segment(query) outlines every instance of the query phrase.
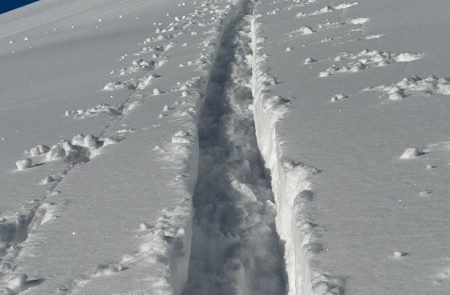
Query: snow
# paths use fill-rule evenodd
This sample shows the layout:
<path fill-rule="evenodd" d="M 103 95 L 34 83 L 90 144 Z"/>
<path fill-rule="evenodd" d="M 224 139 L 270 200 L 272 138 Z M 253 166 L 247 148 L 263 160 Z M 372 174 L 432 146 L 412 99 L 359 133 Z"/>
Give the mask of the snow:
<path fill-rule="evenodd" d="M 449 238 L 446 234 L 450 223 L 448 194 L 449 162 L 448 116 L 450 88 L 447 28 L 450 9 L 445 0 L 430 2 L 419 0 L 342 1 L 312 0 L 212 0 L 185 1 L 43 0 L 0 16 L 0 184 L 2 188 L 0 220 L 0 294 L 276 294 L 303 295 L 450 294 Z"/>
<path fill-rule="evenodd" d="M 18 160 L 16 163 L 17 169 L 20 170 L 24 170 L 32 167 L 32 160 L 29 158 L 27 158 L 23 160 Z"/>
<path fill-rule="evenodd" d="M 422 1 L 367 1 L 332 3 L 335 10 L 344 9 L 345 15 L 331 11 L 323 14 L 311 15 L 330 3 L 301 1 L 275 1 L 258 5 L 260 27 L 262 72 L 257 92 L 261 93 L 260 104 L 257 97 L 255 120 L 260 148 L 272 175 L 272 184 L 278 209 L 277 229 L 285 245 L 290 294 L 448 294 L 447 255 L 447 238 L 436 238 L 435 233 L 444 233 L 449 222 L 445 207 L 449 205 L 446 199 L 448 165 L 443 148 L 447 139 L 448 103 L 445 78 L 448 74 L 449 56 L 441 49 L 448 46 L 448 41 L 440 37 L 448 21 L 444 16 L 449 10 L 437 12 L 438 7 Z M 289 102 L 270 111 L 263 109 L 274 96 L 287 98 Z M 267 89 L 263 80 L 267 68 L 279 83 Z M 312 27 L 316 31 L 308 36 L 292 33 L 300 27 Z M 407 160 L 400 159 L 403 151 L 414 146 Z M 305 66 L 301 61 L 311 57 L 318 61 Z M 284 53 L 286 47 L 300 48 L 293 53 Z M 300 197 L 305 190 L 310 192 L 307 198 Z M 279 10 L 276 15 L 271 14 L 275 6 Z M 288 166 L 279 165 L 283 161 L 288 161 Z M 416 15 L 414 22 L 410 15 Z"/>
<path fill-rule="evenodd" d="M 204 105 L 199 124 L 200 155 L 199 160 L 199 176 L 193 200 L 195 210 L 193 240 L 188 282 L 183 294 L 234 294 L 242 292 L 249 294 L 285 294 L 285 286 L 283 266 L 283 253 L 278 235 L 275 229 L 275 207 L 270 185 L 270 178 L 266 173 L 257 145 L 253 116 L 249 107 L 253 101 L 251 90 L 248 86 L 251 78 L 252 62 L 245 57 L 252 53 L 251 43 L 252 1 L 244 3 L 224 28 L 221 45 L 210 72 L 210 78 L 206 86 Z"/>
<path fill-rule="evenodd" d="M 1 82 L 2 136 L 1 162 L 2 204 L 2 247 L 5 251 L 0 282 L 2 291 L 36 294 L 64 293 L 107 294 L 145 290 L 164 292 L 181 290 L 187 278 L 187 268 L 190 250 L 191 214 L 190 196 L 196 181 L 196 142 L 170 143 L 177 130 L 191 128 L 190 134 L 196 134 L 195 125 L 196 110 L 200 100 L 195 88 L 195 78 L 203 72 L 190 69 L 174 71 L 175 65 L 201 58 L 203 37 L 190 37 L 187 33 L 199 24 L 208 23 L 203 32 L 217 25 L 206 18 L 208 10 L 195 12 L 199 5 L 190 4 L 177 8 L 177 2 L 147 1 L 120 2 L 114 1 L 53 1 L 47 0 L 2 16 L 2 40 L 19 40 L 22 28 L 33 42 L 33 49 L 24 46 L 18 41 L 14 42 L 15 54 L 11 55 L 11 48 L 1 47 L 2 71 L 9 71 Z M 163 27 L 173 27 L 177 37 L 166 36 L 158 42 L 148 29 L 155 20 Z M 9 173 L 15 168 L 14 164 L 25 148 L 34 168 L 22 173 Z M 183 97 L 184 105 L 180 104 L 182 93 L 177 91 L 160 91 L 159 96 L 153 96 L 152 89 L 174 89 L 181 80 L 191 95 Z M 178 112 L 161 119 L 157 116 L 165 103 Z M 180 25 L 161 16 L 168 9 L 180 15 Z M 122 87 L 101 91 L 112 80 Z M 165 151 L 152 151 L 157 142 Z M 172 40 L 190 45 L 179 47 Z M 44 148 L 43 142 L 52 148 Z M 143 44 L 150 37 L 150 43 Z"/>
<path fill-rule="evenodd" d="M 416 148 L 407 148 L 402 154 L 400 157 L 400 159 L 412 159 L 417 157 L 423 153 Z"/>

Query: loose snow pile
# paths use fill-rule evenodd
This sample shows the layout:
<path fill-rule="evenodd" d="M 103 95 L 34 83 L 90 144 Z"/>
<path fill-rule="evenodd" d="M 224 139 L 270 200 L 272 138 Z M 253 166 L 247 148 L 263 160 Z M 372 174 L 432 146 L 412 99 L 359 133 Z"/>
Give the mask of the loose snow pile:
<path fill-rule="evenodd" d="M 334 58 L 334 61 L 339 62 L 347 60 L 353 60 L 342 66 L 334 65 L 324 71 L 319 73 L 319 77 L 327 77 L 335 74 L 342 73 L 355 73 L 363 70 L 368 69 L 375 67 L 382 67 L 394 63 L 409 62 L 417 60 L 423 57 L 423 54 L 411 53 L 406 52 L 404 53 L 393 53 L 388 51 L 372 50 L 368 50 L 366 49 L 357 54 L 351 54 L 344 52 Z"/>
<path fill-rule="evenodd" d="M 50 147 L 46 145 L 37 145 L 37 146 L 25 151 L 25 154 L 32 157 L 17 161 L 16 163 L 18 170 L 22 170 L 33 167 L 32 166 L 33 159 L 36 164 L 34 165 L 41 165 L 48 162 L 64 159 L 73 164 L 89 161 L 101 152 L 101 148 L 111 144 L 117 143 L 117 140 L 110 137 L 99 139 L 92 135 L 85 136 L 79 133 L 78 135 L 74 136 L 72 140 L 64 140 Z"/>
<path fill-rule="evenodd" d="M 398 82 L 394 84 L 388 85 L 384 85 L 373 87 L 366 88 L 365 91 L 378 91 L 383 93 L 391 100 L 395 101 L 410 96 L 418 95 L 423 96 L 428 96 L 436 94 L 450 96 L 450 83 L 448 78 L 439 78 L 432 75 L 426 78 L 421 78 L 417 76 L 412 76 L 405 78 Z"/>

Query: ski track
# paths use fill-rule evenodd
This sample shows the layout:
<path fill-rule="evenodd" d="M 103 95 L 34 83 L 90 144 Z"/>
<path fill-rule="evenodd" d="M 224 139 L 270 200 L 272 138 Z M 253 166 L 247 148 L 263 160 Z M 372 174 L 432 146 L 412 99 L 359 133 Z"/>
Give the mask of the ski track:
<path fill-rule="evenodd" d="M 242 1 L 238 12 L 225 27 L 215 61 L 212 68 L 204 97 L 204 102 L 199 129 L 200 152 L 199 165 L 199 175 L 193 201 L 195 210 L 191 257 L 188 281 L 183 294 L 286 294 L 286 289 L 282 244 L 275 229 L 276 206 L 273 202 L 269 172 L 265 169 L 263 161 L 257 145 L 252 107 L 253 98 L 250 86 L 252 75 L 252 49 L 251 24 L 254 3 L 250 1 Z"/>

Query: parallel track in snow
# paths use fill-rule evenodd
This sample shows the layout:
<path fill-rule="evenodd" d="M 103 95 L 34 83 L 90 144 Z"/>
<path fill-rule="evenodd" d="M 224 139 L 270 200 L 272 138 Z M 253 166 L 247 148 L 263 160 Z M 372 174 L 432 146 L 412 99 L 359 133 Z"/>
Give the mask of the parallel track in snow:
<path fill-rule="evenodd" d="M 252 43 L 251 26 L 254 2 L 245 0 L 240 2 L 238 12 L 226 23 L 209 77 L 204 96 L 204 103 L 199 126 L 200 153 L 199 162 L 199 174 L 193 201 L 195 210 L 192 249 L 188 280 L 183 295 L 216 294 L 286 294 L 287 286 L 284 264 L 283 246 L 275 229 L 276 208 L 274 203 L 269 172 L 265 168 L 257 143 L 252 107 L 253 98 L 250 86 L 252 75 Z"/>

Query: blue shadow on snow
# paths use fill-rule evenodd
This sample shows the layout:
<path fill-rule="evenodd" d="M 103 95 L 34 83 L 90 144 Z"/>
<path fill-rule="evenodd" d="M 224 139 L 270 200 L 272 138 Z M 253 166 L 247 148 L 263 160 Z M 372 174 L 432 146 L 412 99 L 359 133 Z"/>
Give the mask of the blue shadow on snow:
<path fill-rule="evenodd" d="M 0 14 L 22 7 L 35 2 L 40 1 L 38 0 L 0 0 Z"/>

